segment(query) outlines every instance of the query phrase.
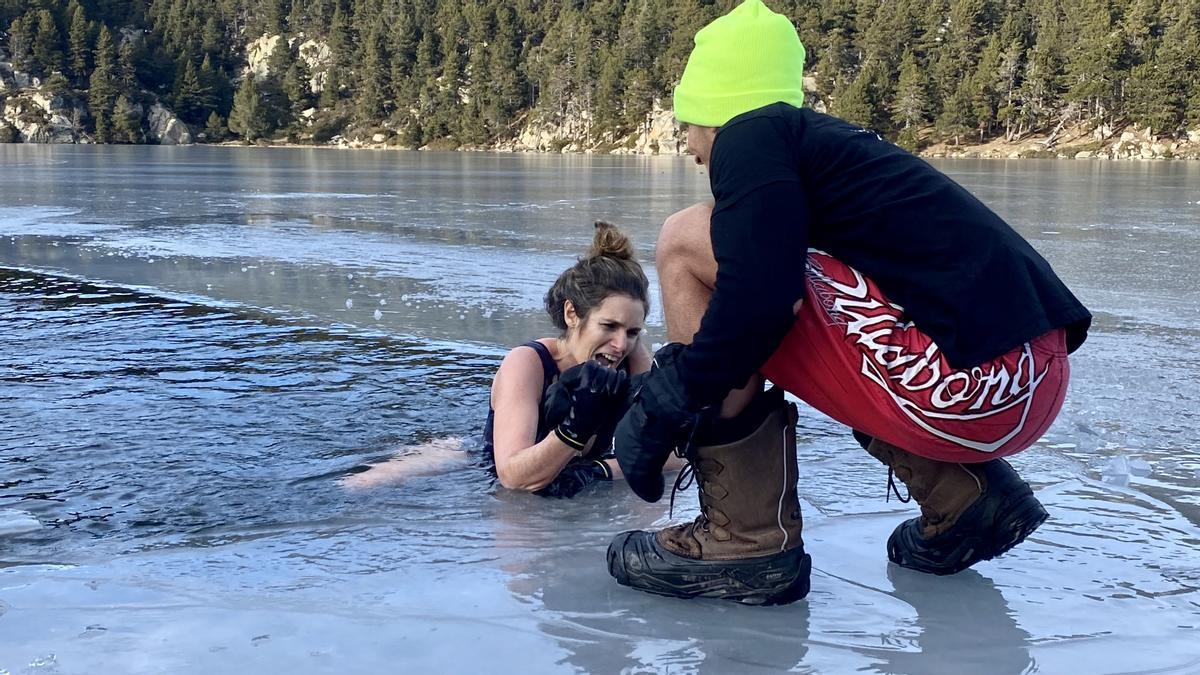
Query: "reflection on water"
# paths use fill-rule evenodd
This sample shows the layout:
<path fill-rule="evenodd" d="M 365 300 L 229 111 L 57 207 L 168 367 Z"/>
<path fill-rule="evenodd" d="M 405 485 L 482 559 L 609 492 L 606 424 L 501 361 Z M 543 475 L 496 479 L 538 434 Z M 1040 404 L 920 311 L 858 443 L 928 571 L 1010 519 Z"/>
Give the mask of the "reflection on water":
<path fill-rule="evenodd" d="M 592 219 L 610 219 L 632 231 L 643 260 L 651 260 L 656 227 L 670 212 L 705 197 L 706 179 L 685 159 L 188 148 L 0 147 L 0 572 L 0 671 L 212 672 L 238 664 L 260 670 L 461 672 L 484 661 L 504 672 L 1195 672 L 1191 635 L 1200 624 L 1200 451 L 1195 430 L 1200 424 L 1200 290 L 1189 271 L 1200 248 L 1200 166 L 1185 163 L 949 162 L 939 164 L 1002 213 L 1046 255 L 1098 317 L 1092 337 L 1073 359 L 1071 391 L 1061 418 L 1034 448 L 1013 460 L 1051 511 L 1051 520 L 1012 554 L 950 579 L 920 576 L 886 565 L 883 542 L 911 508 L 884 500 L 886 476 L 838 425 L 804 409 L 799 437 L 806 544 L 815 561 L 809 600 L 779 609 L 661 599 L 616 586 L 604 570 L 604 548 L 617 530 L 665 525 L 665 507 L 637 502 L 620 483 L 593 487 L 580 499 L 556 503 L 500 490 L 468 460 L 386 489 L 347 491 L 338 482 L 355 468 L 425 443 L 476 449 L 492 373 L 508 346 L 551 331 L 541 311 L 542 292 L 590 240 Z M 662 339 L 660 302 L 654 297 L 649 338 Z"/>

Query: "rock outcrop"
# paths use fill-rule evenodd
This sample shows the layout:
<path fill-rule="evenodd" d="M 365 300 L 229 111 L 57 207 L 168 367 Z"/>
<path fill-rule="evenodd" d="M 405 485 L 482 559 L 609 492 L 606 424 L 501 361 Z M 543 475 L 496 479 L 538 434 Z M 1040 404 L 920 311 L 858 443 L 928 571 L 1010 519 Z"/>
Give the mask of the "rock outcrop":
<path fill-rule="evenodd" d="M 305 64 L 311 76 L 309 82 L 311 92 L 317 94 L 323 91 L 326 78 L 326 67 L 332 60 L 332 52 L 328 45 L 319 41 L 310 39 L 301 42 L 298 48 L 298 56 Z"/>
<path fill-rule="evenodd" d="M 332 59 L 332 51 L 326 43 L 313 39 L 305 39 L 304 34 L 289 39 L 287 44 L 289 48 L 295 48 L 299 58 L 305 65 L 310 73 L 309 86 L 311 93 L 318 94 L 323 90 L 326 77 L 326 68 Z M 247 46 L 247 64 L 242 74 L 253 73 L 256 80 L 274 75 L 278 76 L 283 74 L 270 72 L 270 58 L 282 39 L 281 35 L 264 34 Z"/>
<path fill-rule="evenodd" d="M 1156 135 L 1150 129 L 1129 125 L 1114 127 L 1106 124 L 1096 125 L 1081 124 L 1066 130 L 1054 137 L 1033 137 L 1015 141 L 996 140 L 981 145 L 959 146 L 936 144 L 923 149 L 920 154 L 931 157 L 970 158 L 1003 158 L 1014 159 L 1037 158 L 1118 160 L 1200 159 L 1200 130 L 1192 130 L 1179 137 Z"/>
<path fill-rule="evenodd" d="M 85 130 L 85 121 L 91 115 L 85 103 L 85 95 L 67 90 L 62 93 L 53 93 L 40 79 L 12 69 L 9 62 L 0 62 L 0 130 L 7 130 L 8 140 L 32 143 L 92 143 L 93 139 Z M 143 123 L 146 133 L 135 141 L 173 145 L 194 143 L 194 139 L 190 129 L 170 110 L 156 101 L 146 113 L 143 105 L 135 100 L 132 104 L 131 114 Z M 143 92 L 144 97 L 153 99 L 152 95 Z"/>
<path fill-rule="evenodd" d="M 147 125 L 147 137 L 161 145 L 175 145 L 192 144 L 194 140 L 188 127 L 169 110 L 160 104 L 156 102 L 150 109 L 146 119 Z"/>
<path fill-rule="evenodd" d="M 282 38 L 282 35 L 271 35 L 265 34 L 249 44 L 246 51 L 247 57 L 247 64 L 243 74 L 253 74 L 256 80 L 271 76 L 268 62 L 274 50 Z"/>
<path fill-rule="evenodd" d="M 619 137 L 611 133 L 593 134 L 593 121 L 589 113 L 583 112 L 554 119 L 536 117 L 525 125 L 515 139 L 500 146 L 502 150 L 521 152 L 601 153 L 622 154 L 683 154 L 686 150 L 686 140 L 671 111 L 657 107 L 634 132 Z"/>
<path fill-rule="evenodd" d="M 20 142 L 39 143 L 76 143 L 89 141 L 83 133 L 82 121 L 87 113 L 83 108 L 69 103 L 64 97 L 48 94 L 36 89 L 28 89 L 15 92 L 10 91 L 1 105 L 0 122 L 16 130 L 16 140 Z"/>

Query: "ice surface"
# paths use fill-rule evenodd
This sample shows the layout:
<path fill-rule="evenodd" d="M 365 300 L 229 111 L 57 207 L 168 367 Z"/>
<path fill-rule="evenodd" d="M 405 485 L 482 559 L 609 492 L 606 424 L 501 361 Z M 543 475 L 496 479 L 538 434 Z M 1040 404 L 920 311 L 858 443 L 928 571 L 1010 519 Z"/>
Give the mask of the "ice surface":
<path fill-rule="evenodd" d="M 641 504 L 618 482 L 556 504 L 501 490 L 475 465 L 414 477 L 398 487 L 347 493 L 338 482 L 352 469 L 388 457 L 396 448 L 453 435 L 478 436 L 494 367 L 510 345 L 553 331 L 540 308 L 545 287 L 585 248 L 595 216 L 627 223 L 648 262 L 658 224 L 673 210 L 704 198 L 708 183 L 686 160 L 190 149 L 0 147 L 0 184 L 1 405 L 0 486 L 0 672 L 323 672 L 1056 673 L 1200 673 L 1194 637 L 1200 626 L 1200 411 L 1200 294 L 1191 275 L 1200 235 L 1171 214 L 1200 187 L 1200 167 L 1188 164 L 948 163 L 941 165 L 1014 223 L 1097 314 L 1090 339 L 1072 359 L 1072 381 L 1063 413 L 1043 440 L 1012 460 L 1052 514 L 1050 520 L 1013 552 L 951 578 L 926 577 L 888 564 L 886 537 L 915 507 L 886 500 L 886 472 L 835 424 L 802 408 L 799 445 L 805 545 L 815 561 L 810 598 L 781 609 L 664 599 L 617 586 L 605 572 L 604 546 L 618 530 L 668 525 L 666 504 Z M 678 496 L 674 522 L 696 516 L 694 492 Z M 663 342 L 661 314 L 651 313 L 648 341 Z M 183 156 L 178 173 L 146 170 Z M 39 269 L 62 283 L 10 271 Z"/>

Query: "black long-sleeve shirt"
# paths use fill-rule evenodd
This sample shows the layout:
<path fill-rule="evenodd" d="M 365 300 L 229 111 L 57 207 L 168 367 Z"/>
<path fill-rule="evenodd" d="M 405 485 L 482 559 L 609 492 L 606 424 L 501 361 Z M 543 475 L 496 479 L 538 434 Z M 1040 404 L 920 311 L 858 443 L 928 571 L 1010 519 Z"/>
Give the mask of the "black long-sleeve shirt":
<path fill-rule="evenodd" d="M 1066 326 L 1070 351 L 1083 342 L 1092 317 L 1036 251 L 1002 219 L 962 187 L 924 161 L 891 144 L 873 132 L 826 115 L 779 102 L 736 117 L 719 130 L 710 158 L 710 179 L 715 202 L 710 232 L 718 267 L 716 288 L 699 330 L 683 357 L 685 382 L 691 399 L 700 406 L 716 402 L 741 385 L 768 360 L 794 322 L 792 306 L 805 292 L 805 262 L 808 247 L 821 249 L 870 277 L 938 346 L 953 367 L 968 368 L 990 360 L 1052 329 Z"/>

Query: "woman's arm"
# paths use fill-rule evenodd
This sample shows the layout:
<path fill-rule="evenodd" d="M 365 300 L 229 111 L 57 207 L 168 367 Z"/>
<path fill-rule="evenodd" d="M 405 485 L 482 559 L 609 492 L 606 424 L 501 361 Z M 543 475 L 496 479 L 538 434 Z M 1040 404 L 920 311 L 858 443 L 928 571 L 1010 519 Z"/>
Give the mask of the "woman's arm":
<path fill-rule="evenodd" d="M 536 491 L 550 484 L 568 462 L 577 455 L 575 450 L 564 443 L 553 433 L 538 443 L 536 438 L 544 376 L 540 359 L 534 349 L 519 347 L 510 352 L 502 362 L 492 385 L 491 402 L 494 411 L 493 442 L 497 474 L 502 486 L 513 490 Z"/>

